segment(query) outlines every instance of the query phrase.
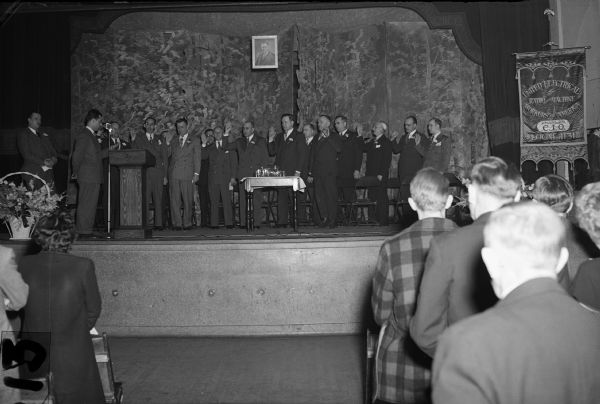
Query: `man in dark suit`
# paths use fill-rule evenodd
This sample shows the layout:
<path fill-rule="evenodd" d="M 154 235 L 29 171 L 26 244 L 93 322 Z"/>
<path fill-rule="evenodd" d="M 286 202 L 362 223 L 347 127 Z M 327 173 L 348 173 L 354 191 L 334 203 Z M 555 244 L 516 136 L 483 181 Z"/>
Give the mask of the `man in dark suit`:
<path fill-rule="evenodd" d="M 143 124 L 144 131 L 136 136 L 132 146 L 137 149 L 145 149 L 155 157 L 155 165 L 147 168 L 146 173 L 146 191 L 147 217 L 150 218 L 149 206 L 151 199 L 154 205 L 154 230 L 163 230 L 163 186 L 168 184 L 168 150 L 165 139 L 160 135 L 156 133 L 156 122 L 154 118 L 148 117 Z"/>
<path fill-rule="evenodd" d="M 430 135 L 430 141 L 425 156 L 424 155 L 423 167 L 432 167 L 441 172 L 447 172 L 451 158 L 452 150 L 452 144 L 450 136 L 441 132 L 442 124 L 441 119 L 433 118 L 428 122 L 428 131 Z"/>
<path fill-rule="evenodd" d="M 120 194 L 120 187 L 119 168 L 109 165 L 109 153 L 115 150 L 123 150 L 132 148 L 129 140 L 124 138 L 120 132 L 120 127 L 119 123 L 114 121 L 109 124 L 108 128 L 101 128 L 100 131 L 105 131 L 106 135 L 101 137 L 102 141 L 101 146 L 103 153 L 103 168 L 102 199 L 105 225 L 108 230 L 108 222 L 109 216 L 111 224 L 110 228 L 112 229 L 119 224 Z M 110 166 L 110 210 L 108 204 L 109 174 L 109 166 Z"/>
<path fill-rule="evenodd" d="M 269 138 L 268 149 L 270 155 L 275 155 L 275 164 L 279 169 L 284 170 L 286 176 L 301 176 L 303 170 L 306 166 L 307 153 L 308 149 L 303 134 L 297 131 L 294 127 L 295 123 L 291 114 L 283 114 L 281 120 L 283 132 L 276 135 L 272 129 L 269 132 Z M 280 188 L 278 191 L 278 227 L 287 227 L 289 220 L 289 200 L 291 197 L 291 188 Z"/>
<path fill-rule="evenodd" d="M 356 180 L 360 177 L 360 173 L 363 157 L 363 141 L 356 132 L 349 130 L 346 116 L 338 115 L 334 121 L 335 128 L 340 137 L 341 143 L 341 150 L 338 156 L 337 165 L 337 174 L 336 183 L 338 190 L 338 199 L 341 199 L 348 207 L 356 198 L 355 186 Z M 347 208 L 346 212 L 342 212 L 345 222 L 349 222 L 351 209 Z"/>
<path fill-rule="evenodd" d="M 201 227 L 210 227 L 210 197 L 208 181 L 209 165 L 209 159 L 202 158 L 200 176 L 198 183 L 198 191 L 200 203 L 201 215 Z M 214 130 L 211 128 L 207 128 L 201 136 L 201 142 L 203 151 L 214 142 Z"/>
<path fill-rule="evenodd" d="M 237 173 L 237 156 L 234 151 L 224 147 L 223 136 L 223 129 L 217 126 L 214 130 L 214 142 L 206 148 L 206 152 L 202 159 L 209 161 L 208 167 L 209 171 L 208 178 L 208 184 L 210 196 L 211 228 L 217 228 L 219 221 L 219 201 L 222 201 L 225 224 L 227 228 L 233 228 L 232 202 L 232 188 L 236 183 L 235 177 Z"/>
<path fill-rule="evenodd" d="M 17 147 L 24 161 L 20 171 L 26 171 L 39 176 L 50 184 L 54 182 L 54 176 L 53 167 L 57 161 L 57 154 L 50 141 L 48 134 L 40 130 L 42 118 L 40 112 L 32 112 L 28 118 L 28 127 L 20 131 L 17 135 Z M 33 189 L 41 188 L 42 182 L 28 175 L 23 174 L 22 177 L 26 185 Z"/>
<path fill-rule="evenodd" d="M 269 47 L 268 41 L 263 41 L 260 45 L 261 48 L 260 51 L 256 57 L 256 66 L 273 66 L 275 63 L 275 55 L 273 51 Z"/>
<path fill-rule="evenodd" d="M 484 229 L 485 246 L 481 253 L 492 281 L 494 291 L 500 301 L 491 309 L 451 326 L 443 335 L 434 360 L 433 379 L 433 402 L 449 404 L 477 403 L 498 404 L 526 403 L 530 404 L 597 403 L 600 396 L 600 378 L 597 373 L 600 360 L 600 316 L 576 303 L 556 281 L 556 275 L 565 265 L 569 254 L 564 244 L 565 232 L 564 222 L 548 207 L 532 201 L 508 206 L 492 213 Z"/>
<path fill-rule="evenodd" d="M 79 187 L 77 201 L 77 207 L 76 228 L 80 236 L 87 237 L 99 236 L 99 234 L 93 233 L 93 228 L 101 183 L 103 182 L 103 170 L 102 159 L 106 154 L 101 149 L 101 139 L 96 136 L 96 133 L 99 129 L 102 123 L 102 115 L 97 109 L 91 109 L 86 115 L 84 122 L 85 128 L 76 135 L 72 157 L 72 163 L 73 173 L 77 180 Z"/>
<path fill-rule="evenodd" d="M 377 179 L 378 183 L 377 187 L 369 187 L 368 191 L 369 195 L 369 199 L 377 201 L 375 215 L 379 224 L 387 226 L 389 222 L 389 201 L 387 193 L 387 183 L 392 156 L 392 149 L 390 140 L 387 138 L 388 128 L 386 123 L 379 121 L 373 127 L 373 138 L 365 143 L 363 147 L 367 154 L 366 169 L 365 177 L 373 177 Z"/>
<path fill-rule="evenodd" d="M 178 137 L 173 138 L 169 145 L 168 154 L 171 158 L 169 166 L 170 202 L 172 224 L 175 230 L 188 230 L 192 228 L 193 187 L 198 182 L 201 165 L 201 145 L 198 138 L 189 134 L 188 129 L 188 123 L 185 118 L 181 118 L 176 121 L 176 126 Z M 181 209 L 183 201 L 183 220 Z"/>
<path fill-rule="evenodd" d="M 520 199 L 521 176 L 516 168 L 497 157 L 488 157 L 477 163 L 472 170 L 468 192 L 470 213 L 475 221 L 470 225 L 434 238 L 431 243 L 419 292 L 416 312 L 410 324 L 411 335 L 420 348 L 433 357 L 439 337 L 448 326 L 460 320 L 485 310 L 494 305 L 497 301 L 490 284 L 490 280 L 480 254 L 483 243 L 483 229 L 491 213 L 506 204 Z"/>
<path fill-rule="evenodd" d="M 403 201 L 407 201 L 410 194 L 410 182 L 418 170 L 423 167 L 423 160 L 429 145 L 429 138 L 417 131 L 417 120 L 415 116 L 411 115 L 406 118 L 404 122 L 404 129 L 405 133 L 403 136 L 392 138 L 392 150 L 394 154 L 399 153 L 398 166 L 398 178 L 400 183 L 399 198 Z M 406 203 L 401 206 L 403 210 L 402 217 L 407 219 L 404 224 L 408 224 L 414 222 L 417 218 L 415 213 Z"/>
<path fill-rule="evenodd" d="M 319 225 L 318 215 L 316 203 L 315 190 L 313 177 L 308 178 L 311 171 L 311 164 L 313 160 L 314 149 L 317 142 L 316 129 L 314 125 L 309 123 L 303 126 L 303 132 L 307 147 L 307 156 L 305 167 L 302 171 L 301 176 L 306 185 L 306 188 L 304 192 L 298 192 L 297 196 L 299 209 L 298 214 L 298 219 L 301 223 L 307 221 L 307 213 L 305 208 L 307 197 L 310 201 L 311 220 L 316 224 Z"/>
<path fill-rule="evenodd" d="M 239 161 L 237 168 L 237 181 L 239 185 L 240 227 L 246 227 L 246 192 L 244 188 L 244 184 L 239 181 L 244 178 L 256 176 L 256 170 L 261 167 L 269 165 L 269 158 L 266 141 L 255 134 L 253 121 L 246 121 L 243 125 L 243 137 L 235 139 L 230 134 L 230 130 L 226 130 L 223 137 L 228 139 L 228 143 L 226 147 L 230 150 L 237 150 Z M 262 193 L 260 190 L 253 190 L 253 212 L 256 225 L 254 227 L 259 229 L 261 221 Z"/>
<path fill-rule="evenodd" d="M 337 155 L 341 150 L 341 141 L 339 135 L 330 130 L 331 121 L 329 117 L 325 115 L 321 115 L 318 120 L 319 135 L 313 150 L 309 176 L 314 178 L 316 199 L 320 226 L 332 228 L 336 227 L 337 209 L 337 189 L 336 185 L 337 169 Z"/>

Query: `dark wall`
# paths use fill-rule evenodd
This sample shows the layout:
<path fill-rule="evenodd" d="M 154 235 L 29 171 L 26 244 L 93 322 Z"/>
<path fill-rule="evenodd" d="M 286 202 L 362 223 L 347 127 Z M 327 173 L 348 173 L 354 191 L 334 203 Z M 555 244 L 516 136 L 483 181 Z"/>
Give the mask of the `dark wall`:
<path fill-rule="evenodd" d="M 22 161 L 16 148 L 16 129 L 25 127 L 27 117 L 33 110 L 42 113 L 42 127 L 50 136 L 57 149 L 61 150 L 70 125 L 70 32 L 68 15 L 61 13 L 39 13 L 35 14 L 18 14 L 13 16 L 0 27 L 0 104 L 0 175 L 19 169 Z M 60 166 L 67 164 L 63 162 Z"/>

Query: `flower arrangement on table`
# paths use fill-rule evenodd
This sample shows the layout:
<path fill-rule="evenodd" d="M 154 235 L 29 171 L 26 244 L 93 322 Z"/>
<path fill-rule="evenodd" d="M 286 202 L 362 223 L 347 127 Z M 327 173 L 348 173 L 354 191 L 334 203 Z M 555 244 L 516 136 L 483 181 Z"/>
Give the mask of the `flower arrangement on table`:
<path fill-rule="evenodd" d="M 55 211 L 58 207 L 60 202 L 65 196 L 57 194 L 53 190 L 43 179 L 36 175 L 28 172 L 15 172 L 0 178 L 0 219 L 6 223 L 10 233 L 11 239 L 25 239 L 29 238 L 39 218 Z M 26 174 L 39 180 L 43 183 L 42 187 L 36 190 L 32 190 L 23 185 L 18 185 L 7 180 L 8 177 L 22 174 Z"/>

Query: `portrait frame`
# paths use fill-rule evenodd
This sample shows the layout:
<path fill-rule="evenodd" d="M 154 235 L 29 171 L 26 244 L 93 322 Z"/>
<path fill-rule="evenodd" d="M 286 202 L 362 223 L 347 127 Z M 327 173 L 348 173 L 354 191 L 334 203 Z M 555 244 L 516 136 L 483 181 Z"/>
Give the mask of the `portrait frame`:
<path fill-rule="evenodd" d="M 278 68 L 278 39 L 277 35 L 264 35 L 262 36 L 252 36 L 252 69 L 274 69 Z M 263 50 L 263 44 L 265 47 Z"/>

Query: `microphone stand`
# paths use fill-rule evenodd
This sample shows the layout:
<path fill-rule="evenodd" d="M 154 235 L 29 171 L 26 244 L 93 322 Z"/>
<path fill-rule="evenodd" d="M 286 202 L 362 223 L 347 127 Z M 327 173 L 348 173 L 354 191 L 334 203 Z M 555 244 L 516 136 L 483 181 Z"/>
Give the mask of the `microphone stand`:
<path fill-rule="evenodd" d="M 107 239 L 111 239 L 111 220 L 112 216 L 111 195 L 111 166 L 110 162 L 111 146 L 110 141 L 111 143 L 111 135 L 109 131 L 108 148 L 107 152 L 108 160 L 108 173 L 107 177 L 108 181 L 107 188 L 107 195 L 108 199 L 107 208 Z"/>

